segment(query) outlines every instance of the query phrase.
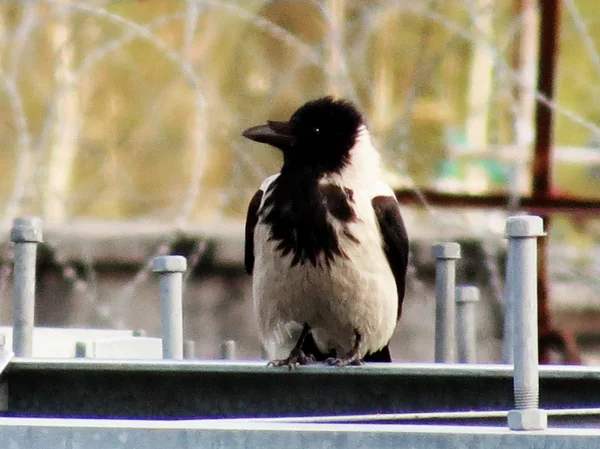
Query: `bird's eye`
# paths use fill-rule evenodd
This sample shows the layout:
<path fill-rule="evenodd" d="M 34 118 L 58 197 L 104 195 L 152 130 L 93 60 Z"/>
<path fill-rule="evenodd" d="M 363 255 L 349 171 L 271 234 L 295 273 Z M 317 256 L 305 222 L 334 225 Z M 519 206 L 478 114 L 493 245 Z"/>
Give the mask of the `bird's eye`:
<path fill-rule="evenodd" d="M 318 135 L 319 133 L 320 135 L 320 128 L 316 127 L 314 127 L 313 130 L 314 134 Z"/>

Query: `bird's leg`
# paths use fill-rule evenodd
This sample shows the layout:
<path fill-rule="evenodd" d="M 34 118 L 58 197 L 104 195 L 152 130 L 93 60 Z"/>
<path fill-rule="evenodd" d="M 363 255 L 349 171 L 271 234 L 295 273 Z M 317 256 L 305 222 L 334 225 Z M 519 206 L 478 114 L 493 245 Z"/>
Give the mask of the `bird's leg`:
<path fill-rule="evenodd" d="M 268 366 L 276 366 L 274 367 L 288 366 L 291 371 L 298 365 L 307 365 L 315 362 L 313 355 L 306 355 L 302 350 L 303 344 L 311 329 L 307 323 L 304 323 L 301 334 L 295 345 L 286 359 L 269 361 Z"/>
<path fill-rule="evenodd" d="M 333 366 L 362 365 L 362 361 L 359 357 L 359 350 L 360 344 L 362 339 L 360 334 L 355 328 L 354 332 L 355 336 L 355 342 L 353 348 L 347 353 L 345 357 L 333 357 L 329 358 L 324 362 Z"/>

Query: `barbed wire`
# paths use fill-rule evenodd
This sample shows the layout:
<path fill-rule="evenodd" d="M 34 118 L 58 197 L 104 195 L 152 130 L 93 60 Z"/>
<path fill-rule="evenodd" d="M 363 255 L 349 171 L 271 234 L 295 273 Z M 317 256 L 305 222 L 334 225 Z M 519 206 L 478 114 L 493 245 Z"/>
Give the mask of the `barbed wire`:
<path fill-rule="evenodd" d="M 572 124 L 600 136 L 595 117 L 542 95 L 514 66 L 511 53 L 524 24 L 522 16 L 500 3 L 465 0 L 451 4 L 437 1 L 397 0 L 360 5 L 347 2 L 309 0 L 297 3 L 313 9 L 302 31 L 280 10 L 282 2 L 254 2 L 249 6 L 239 1 L 211 0 L 188 0 L 159 7 L 148 3 L 137 6 L 132 2 L 65 0 L 43 0 L 21 3 L 11 15 L 0 9 L 0 101 L 6 112 L 0 127 L 2 161 L 14 160 L 10 190 L 0 200 L 0 221 L 6 230 L 15 216 L 25 213 L 43 214 L 39 204 L 44 194 L 44 178 L 49 175 L 48 149 L 54 144 L 56 126 L 66 119 L 60 115 L 60 103 L 67 95 L 76 95 L 83 104 L 89 79 L 96 80 L 95 92 L 119 82 L 115 73 L 97 74 L 110 63 L 114 71 L 135 72 L 140 61 L 133 46 L 141 41 L 153 50 L 149 57 L 165 59 L 155 69 L 169 74 L 162 78 L 136 80 L 154 93 L 139 110 L 127 109 L 130 92 L 120 91 L 127 115 L 133 115 L 117 146 L 120 152 L 131 150 L 130 164 L 100 159 L 98 171 L 79 178 L 66 199 L 67 208 L 95 200 L 110 181 L 104 181 L 104 171 L 115 171 L 112 181 L 121 192 L 114 202 L 145 203 L 133 217 L 124 212 L 120 220 L 151 220 L 172 222 L 174 230 L 162 239 L 111 302 L 99 298 L 93 248 L 82 254 L 83 271 L 54 247 L 54 261 L 66 281 L 113 326 L 126 326 L 126 322 L 113 313 L 127 303 L 149 276 L 153 256 L 168 253 L 181 228 L 199 223 L 206 203 L 215 210 L 206 221 L 217 225 L 233 216 L 240 224 L 244 218 L 240 205 L 277 164 L 265 153 L 247 152 L 239 134 L 244 125 L 289 111 L 299 96 L 332 87 L 368 111 L 374 77 L 368 69 L 373 43 L 392 14 L 417 19 L 416 31 L 402 44 L 411 50 L 410 56 L 389 52 L 390 64 L 401 60 L 410 71 L 405 77 L 410 81 L 392 83 L 400 102 L 388 111 L 393 117 L 388 132 L 374 137 L 392 161 L 390 169 L 403 174 L 421 201 L 424 214 L 413 219 L 438 233 L 450 228 L 481 240 L 493 293 L 499 302 L 502 295 L 501 274 L 488 237 L 501 238 L 496 231 L 473 223 L 468 214 L 449 212 L 427 203 L 422 186 L 408 167 L 406 155 L 425 165 L 431 158 L 421 149 L 415 117 L 419 100 L 425 97 L 450 98 L 444 83 L 436 79 L 452 53 L 468 54 L 467 46 L 483 46 L 493 59 L 494 79 L 498 92 L 519 89 Z M 178 184 L 148 193 L 137 185 L 135 176 L 127 171 L 137 164 L 142 166 L 150 152 L 139 143 L 154 145 L 157 152 L 167 154 L 174 144 L 186 148 L 175 156 L 183 173 L 173 172 L 159 182 Z M 51 70 L 54 64 L 48 42 L 48 29 L 60 20 L 59 5 L 67 13 L 67 25 L 75 31 L 68 44 L 80 49 L 71 60 L 69 81 L 61 85 L 53 80 L 54 73 L 40 71 L 42 60 Z M 600 74 L 598 38 L 582 13 L 579 2 L 564 0 L 564 9 L 596 76 Z M 188 256 L 187 280 L 207 252 L 207 241 L 200 239 Z M 522 118 L 515 98 L 492 114 L 506 114 L 516 127 Z M 495 27 L 493 33 L 473 25 L 481 15 L 490 13 L 486 8 L 493 8 Z M 10 254 L 0 266 L 0 297 L 5 297 L 10 268 Z M 97 38 L 84 42 L 80 31 L 91 23 L 99 28 Z M 598 271 L 596 266 L 590 273 L 567 268 L 569 276 L 590 281 Z M 519 190 L 510 187 L 507 209 L 515 210 Z M 160 109 L 172 107 L 177 126 L 165 124 L 170 115 Z M 238 42 L 228 45 L 224 30 L 235 31 Z M 82 105 L 79 114 L 84 125 L 93 120 Z M 355 13 L 340 17 L 334 9 L 342 5 Z M 98 138 L 95 148 L 109 147 L 107 138 Z M 33 78 L 40 86 L 36 92 L 24 80 Z M 230 159 L 221 160 L 216 156 L 226 148 Z M 497 98 L 490 98 L 484 107 L 501 104 Z M 581 81 L 592 93 L 593 85 L 584 76 Z M 452 125 L 460 123 L 462 113 L 456 113 Z M 210 26 L 214 37 L 203 38 Z M 223 45 L 223 55 L 213 48 Z M 443 39 L 435 37 L 436 32 L 445 33 Z M 417 272 L 411 258 L 410 272 Z M 225 77 L 228 88 L 219 87 Z M 257 88 L 247 87 L 253 78 Z M 204 55 L 212 49 L 212 60 Z M 360 37 L 348 32 L 360 30 Z M 144 139 L 136 138 L 144 130 Z"/>

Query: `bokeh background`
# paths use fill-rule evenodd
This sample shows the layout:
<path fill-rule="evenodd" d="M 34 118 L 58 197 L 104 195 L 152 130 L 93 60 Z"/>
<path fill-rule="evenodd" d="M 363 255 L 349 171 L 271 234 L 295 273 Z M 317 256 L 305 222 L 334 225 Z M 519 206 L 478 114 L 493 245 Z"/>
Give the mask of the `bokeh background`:
<path fill-rule="evenodd" d="M 459 267 L 459 282 L 477 284 L 483 292 L 478 311 L 479 361 L 489 362 L 501 359 L 504 225 L 512 198 L 530 194 L 535 102 L 543 99 L 536 90 L 539 22 L 538 2 L 531 0 L 373 0 L 274 1 L 177 0 L 3 0 L 0 4 L 0 221 L 3 238 L 0 272 L 0 325 L 12 321 L 11 250 L 7 235 L 14 217 L 36 214 L 44 220 L 45 243 L 40 252 L 36 321 L 39 325 L 144 329 L 150 335 L 160 334 L 158 288 L 150 267 L 153 255 L 169 253 L 185 255 L 191 268 L 185 278 L 185 335 L 196 342 L 198 357 L 216 357 L 221 340 L 236 339 L 240 358 L 258 358 L 261 352 L 252 311 L 250 280 L 243 271 L 243 222 L 248 201 L 263 178 L 277 171 L 281 162 L 276 151 L 241 139 L 241 130 L 269 119 L 285 119 L 303 102 L 328 94 L 347 97 L 363 111 L 386 166 L 386 179 L 396 188 L 473 194 L 506 193 L 506 207 L 491 211 L 452 209 L 426 203 L 403 209 L 413 247 L 405 312 L 392 345 L 396 360 L 431 361 L 433 357 L 434 305 L 430 245 L 437 240 L 459 240 L 465 253 Z M 549 104 L 556 116 L 553 152 L 553 192 L 565 197 L 600 199 L 600 4 L 595 0 L 562 0 L 555 98 Z M 555 324 L 576 336 L 584 363 L 600 363 L 600 282 L 600 222 L 590 215 L 554 215 L 548 239 L 551 303 Z"/>

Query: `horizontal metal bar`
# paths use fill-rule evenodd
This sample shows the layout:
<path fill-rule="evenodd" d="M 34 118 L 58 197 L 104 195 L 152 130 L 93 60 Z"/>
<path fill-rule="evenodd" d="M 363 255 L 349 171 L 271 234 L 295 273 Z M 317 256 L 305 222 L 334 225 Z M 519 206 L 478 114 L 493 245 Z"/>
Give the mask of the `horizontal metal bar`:
<path fill-rule="evenodd" d="M 451 157 L 460 160 L 480 160 L 483 158 L 504 162 L 518 162 L 528 164 L 532 164 L 532 157 L 531 153 L 524 151 L 522 146 L 514 145 L 487 145 L 483 147 L 478 147 L 466 144 L 452 144 L 445 147 L 447 154 Z M 582 165 L 587 164 L 592 165 L 596 165 L 600 164 L 600 154 L 597 148 L 581 146 L 561 146 L 555 145 L 551 154 L 553 161 L 558 162 L 564 162 Z"/>
<path fill-rule="evenodd" d="M 600 428 L 593 429 L 549 428 L 541 432 L 537 431 L 508 432 L 504 429 L 491 426 L 436 426 L 363 424 L 358 426 L 351 424 L 303 423 L 289 423 L 263 422 L 248 420 L 231 420 L 227 419 L 215 420 L 128 420 L 94 419 L 28 418 L 10 418 L 0 417 L 0 429 L 16 426 L 34 428 L 111 429 L 168 430 L 172 429 L 181 430 L 221 430 L 278 431 L 282 432 L 297 431 L 312 431 L 323 432 L 329 430 L 334 432 L 355 433 L 371 432 L 394 433 L 438 433 L 442 434 L 453 433 L 472 435 L 505 435 L 514 433 L 536 435 L 573 436 L 577 434 L 600 437 Z"/>
<path fill-rule="evenodd" d="M 233 421 L 269 422 L 304 423 L 347 423 L 407 421 L 450 420 L 473 420 L 497 418 L 505 419 L 508 413 L 508 409 L 501 411 L 466 411 L 444 412 L 406 413 L 393 413 L 349 415 L 313 416 L 291 417 L 259 418 L 246 418 L 230 419 Z M 548 416 L 561 417 L 600 417 L 600 408 L 587 408 L 579 409 L 559 409 L 547 410 Z"/>
<path fill-rule="evenodd" d="M 505 209 L 509 203 L 510 199 L 508 195 L 493 194 L 476 196 L 466 194 L 446 193 L 428 189 L 422 189 L 418 191 L 406 189 L 400 189 L 395 192 L 398 201 L 402 204 L 420 206 L 425 202 L 429 205 L 443 207 L 482 208 L 492 208 Z M 536 197 L 523 196 L 518 198 L 519 208 L 535 214 L 578 213 L 589 215 L 596 215 L 600 213 L 600 200 L 572 198 L 567 197 L 540 196 Z"/>
<path fill-rule="evenodd" d="M 426 376 L 430 377 L 445 376 L 512 377 L 513 367 L 507 364 L 452 364 L 430 363 L 369 363 L 359 366 L 352 366 L 340 368 L 322 364 L 299 366 L 291 372 L 286 368 L 269 367 L 265 361 L 186 360 L 180 361 L 156 360 L 117 360 L 95 359 L 51 359 L 14 357 L 8 368 L 8 372 L 19 371 L 109 371 L 166 372 L 190 372 L 291 375 L 301 373 L 323 374 L 339 376 L 392 375 Z M 600 380 L 600 366 L 550 365 L 540 365 L 540 376 L 545 378 L 594 379 Z"/>
<path fill-rule="evenodd" d="M 476 426 L 439 426 L 356 424 L 243 423 L 227 421 L 148 421 L 29 419 L 6 419 L 0 419 L 0 441 L 9 441 L 11 448 L 41 449 L 59 447 L 83 448 L 88 447 L 117 449 L 134 447 L 155 448 L 222 447 L 248 448 L 283 447 L 290 449 L 309 447 L 354 448 L 390 448 L 405 447 L 441 449 L 472 447 L 500 448 L 565 449 L 587 447 L 594 447 L 600 436 L 600 429 L 549 429 L 541 432 L 531 431 L 513 432 L 503 428 Z"/>
<path fill-rule="evenodd" d="M 8 389 L 8 404 L 3 416 L 52 417 L 84 417 L 126 419 L 160 419 L 287 417 L 395 413 L 448 412 L 460 410 L 501 411 L 513 408 L 513 390 L 512 367 L 507 365 L 379 364 L 342 368 L 319 365 L 300 368 L 293 372 L 283 369 L 267 367 L 264 362 L 188 361 L 118 361 L 96 360 L 47 360 L 14 358 L 0 380 Z M 541 406 L 546 409 L 597 407 L 600 402 L 600 369 L 577 366 L 541 366 L 540 370 Z M 590 417 L 586 422 L 600 420 Z M 490 423 L 486 417 L 481 423 Z"/>

